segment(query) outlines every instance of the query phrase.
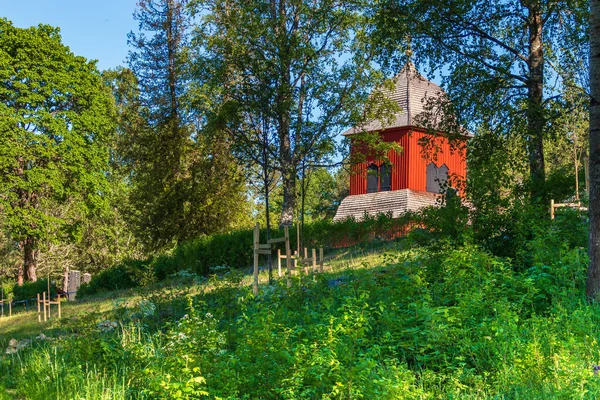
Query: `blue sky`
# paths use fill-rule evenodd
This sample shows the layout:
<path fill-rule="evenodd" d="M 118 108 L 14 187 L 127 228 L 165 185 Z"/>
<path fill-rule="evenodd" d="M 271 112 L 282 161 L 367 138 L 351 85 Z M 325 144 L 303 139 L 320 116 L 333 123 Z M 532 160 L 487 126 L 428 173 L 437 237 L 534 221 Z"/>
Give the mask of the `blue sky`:
<path fill-rule="evenodd" d="M 119 65 L 124 65 L 128 50 L 127 43 L 127 33 L 137 30 L 137 25 L 132 16 L 134 10 L 136 6 L 136 0 L 104 0 L 100 1 L 80 0 L 0 0 L 0 16 L 9 19 L 16 27 L 25 27 L 34 26 L 42 23 L 52 25 L 60 28 L 63 41 L 71 50 L 74 54 L 98 60 L 98 69 L 104 69 L 113 68 Z"/>

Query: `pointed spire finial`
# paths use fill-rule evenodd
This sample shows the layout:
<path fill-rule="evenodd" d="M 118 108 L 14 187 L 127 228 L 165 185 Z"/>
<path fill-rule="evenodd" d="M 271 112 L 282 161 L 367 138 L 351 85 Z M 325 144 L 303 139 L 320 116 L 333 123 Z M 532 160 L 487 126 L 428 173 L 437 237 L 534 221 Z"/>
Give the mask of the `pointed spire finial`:
<path fill-rule="evenodd" d="M 405 52 L 405 54 L 408 60 L 408 62 L 411 62 L 411 59 L 413 54 L 411 42 L 411 36 L 409 35 L 407 35 L 406 40 L 407 40 L 407 44 Z"/>

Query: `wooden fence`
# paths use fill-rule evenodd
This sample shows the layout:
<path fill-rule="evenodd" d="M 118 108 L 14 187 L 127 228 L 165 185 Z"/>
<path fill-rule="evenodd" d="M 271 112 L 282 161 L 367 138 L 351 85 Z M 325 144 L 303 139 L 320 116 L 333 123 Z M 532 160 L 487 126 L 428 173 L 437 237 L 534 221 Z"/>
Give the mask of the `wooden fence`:
<path fill-rule="evenodd" d="M 282 260 L 286 259 L 287 285 L 291 288 L 291 276 L 296 270 L 296 266 L 304 266 L 306 275 L 309 273 L 309 269 L 312 265 L 312 273 L 315 274 L 318 272 L 323 273 L 324 267 L 324 262 L 323 247 L 319 248 L 319 258 L 317 258 L 317 251 L 313 247 L 311 257 L 308 256 L 308 249 L 304 247 L 304 258 L 299 254 L 300 246 L 299 238 L 297 243 L 298 249 L 291 255 L 291 249 L 289 231 L 289 227 L 284 225 L 284 236 L 267 240 L 268 243 L 260 244 L 260 225 L 257 223 L 254 228 L 253 233 L 254 250 L 253 281 L 253 292 L 255 296 L 258 295 L 259 271 L 259 256 L 262 255 L 272 256 L 272 245 L 278 243 L 285 243 L 283 255 L 281 249 L 277 249 L 277 265 L 279 278 L 283 276 L 282 264 Z"/>
<path fill-rule="evenodd" d="M 555 203 L 553 199 L 551 200 L 550 201 L 550 215 L 551 219 L 555 219 L 555 210 L 559 208 L 565 207 L 572 208 L 584 211 L 587 211 L 587 207 L 582 206 L 580 201 L 568 203 Z"/>
<path fill-rule="evenodd" d="M 61 296 L 65 296 L 58 293 L 55 301 L 51 301 L 50 293 L 48 293 L 48 298 L 46 298 L 46 292 L 43 292 L 41 298 L 39 292 L 37 295 L 37 304 L 38 318 L 38 322 L 41 322 L 42 310 L 43 308 L 43 317 L 45 323 L 51 316 L 51 305 L 57 305 L 58 311 L 58 318 L 61 319 Z"/>

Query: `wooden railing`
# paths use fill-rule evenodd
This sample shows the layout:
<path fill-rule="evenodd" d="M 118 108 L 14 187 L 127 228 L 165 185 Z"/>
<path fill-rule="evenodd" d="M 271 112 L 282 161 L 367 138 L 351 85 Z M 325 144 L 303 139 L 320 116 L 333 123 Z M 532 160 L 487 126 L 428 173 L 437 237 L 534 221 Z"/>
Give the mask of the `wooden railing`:
<path fill-rule="evenodd" d="M 558 208 L 566 207 L 580 210 L 587 211 L 587 207 L 581 206 L 581 202 L 579 201 L 567 203 L 555 203 L 553 199 L 551 200 L 550 201 L 550 213 L 551 219 L 554 219 L 555 215 L 555 210 Z"/>

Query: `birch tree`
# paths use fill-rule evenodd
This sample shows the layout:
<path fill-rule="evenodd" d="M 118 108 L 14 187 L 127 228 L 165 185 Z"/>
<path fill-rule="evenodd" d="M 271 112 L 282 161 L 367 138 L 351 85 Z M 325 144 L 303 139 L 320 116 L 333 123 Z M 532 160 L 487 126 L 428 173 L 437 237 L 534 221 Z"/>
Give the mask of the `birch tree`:
<path fill-rule="evenodd" d="M 271 131 L 262 134 L 274 138 L 273 145 L 266 148 L 271 167 L 280 172 L 283 188 L 283 205 L 281 213 L 281 224 L 291 224 L 296 212 L 298 167 L 307 155 L 328 146 L 335 149 L 335 137 L 358 118 L 373 82 L 382 77 L 373 66 L 374 48 L 369 45 L 365 11 L 367 3 L 353 0 L 331 1 L 282 0 L 278 1 L 199 0 L 190 2 L 202 21 L 195 32 L 197 79 L 203 83 L 209 82 L 214 89 L 212 99 L 218 102 L 213 111 L 218 114 L 224 109 L 244 110 L 238 114 L 238 123 L 255 125 Z M 236 139 L 259 157 L 256 129 L 237 129 Z"/>

